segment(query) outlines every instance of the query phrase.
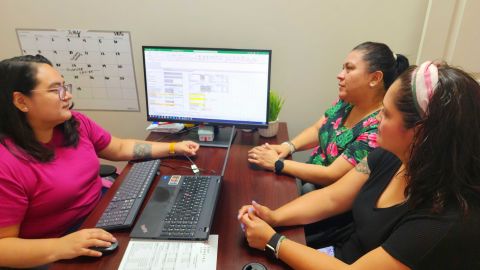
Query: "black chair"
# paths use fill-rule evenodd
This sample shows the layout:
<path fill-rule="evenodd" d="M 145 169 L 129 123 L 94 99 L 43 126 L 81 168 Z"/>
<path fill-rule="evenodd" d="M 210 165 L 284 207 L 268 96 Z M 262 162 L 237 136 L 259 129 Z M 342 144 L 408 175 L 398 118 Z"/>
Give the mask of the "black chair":
<path fill-rule="evenodd" d="M 112 165 L 101 164 L 100 167 L 100 171 L 99 173 L 100 177 L 101 177 L 108 180 L 112 182 L 114 182 L 118 175 L 116 167 Z"/>

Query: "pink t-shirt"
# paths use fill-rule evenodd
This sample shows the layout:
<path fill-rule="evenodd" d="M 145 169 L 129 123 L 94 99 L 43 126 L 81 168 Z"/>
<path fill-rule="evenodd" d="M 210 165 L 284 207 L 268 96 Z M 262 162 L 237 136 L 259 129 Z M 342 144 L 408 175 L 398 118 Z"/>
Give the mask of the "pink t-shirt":
<path fill-rule="evenodd" d="M 63 133 L 55 128 L 52 140 L 47 144 L 54 147 L 55 158 L 51 161 L 44 163 L 39 162 L 31 158 L 26 159 L 22 154 L 12 154 L 4 145 L 0 144 L 0 227 L 5 227 L 20 224 L 20 238 L 43 238 L 58 237 L 62 235 L 71 227 L 87 216 L 96 206 L 101 196 L 101 190 L 102 184 L 99 175 L 99 162 L 97 153 L 107 147 L 111 140 L 111 135 L 90 119 L 79 113 L 72 110 L 72 114 L 79 123 L 79 142 L 77 147 L 62 147 Z M 15 148 L 7 138 L 6 142 L 10 149 Z"/>

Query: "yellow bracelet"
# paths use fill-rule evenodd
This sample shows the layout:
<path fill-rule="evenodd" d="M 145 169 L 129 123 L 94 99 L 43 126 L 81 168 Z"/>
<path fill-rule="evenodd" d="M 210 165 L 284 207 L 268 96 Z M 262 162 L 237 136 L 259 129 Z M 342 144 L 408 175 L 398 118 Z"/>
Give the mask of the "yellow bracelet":
<path fill-rule="evenodd" d="M 175 144 L 176 144 L 175 142 L 171 142 L 169 145 L 169 154 L 173 154 L 171 155 L 175 154 Z"/>

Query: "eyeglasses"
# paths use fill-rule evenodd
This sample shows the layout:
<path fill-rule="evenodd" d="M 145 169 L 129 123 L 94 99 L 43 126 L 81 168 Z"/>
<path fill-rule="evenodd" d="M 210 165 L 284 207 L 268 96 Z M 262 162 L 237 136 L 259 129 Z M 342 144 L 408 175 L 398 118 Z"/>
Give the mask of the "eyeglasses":
<path fill-rule="evenodd" d="M 72 84 L 68 84 L 64 85 L 60 85 L 56 87 L 48 89 L 35 89 L 30 91 L 42 91 L 46 90 L 50 92 L 51 91 L 55 91 L 58 93 L 59 99 L 63 101 L 65 100 L 66 92 L 72 93 Z"/>

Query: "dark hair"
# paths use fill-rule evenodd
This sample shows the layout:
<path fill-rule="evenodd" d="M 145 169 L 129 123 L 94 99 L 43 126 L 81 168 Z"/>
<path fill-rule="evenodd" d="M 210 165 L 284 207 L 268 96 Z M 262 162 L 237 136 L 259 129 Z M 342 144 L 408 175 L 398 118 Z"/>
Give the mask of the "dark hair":
<path fill-rule="evenodd" d="M 383 74 L 384 87 L 386 91 L 394 81 L 402 72 L 408 68 L 409 62 L 407 58 L 403 54 L 398 54 L 394 55 L 390 48 L 384 43 L 370 42 L 371 41 L 358 44 L 353 50 L 364 51 L 363 60 L 367 62 L 369 66 L 369 72 L 381 71 Z"/>
<path fill-rule="evenodd" d="M 437 213 L 442 212 L 447 203 L 455 203 L 460 207 L 465 215 L 473 208 L 478 208 L 480 199 L 480 85 L 473 78 L 463 71 L 445 64 L 438 67 L 438 81 L 433 95 L 427 108 L 426 115 L 422 120 L 414 103 L 411 86 L 412 74 L 414 67 L 410 68 L 399 77 L 401 83 L 395 104 L 403 116 L 405 128 L 416 128 L 407 169 L 409 180 L 406 190 L 409 203 L 412 207 L 426 207 Z"/>
<path fill-rule="evenodd" d="M 5 139 L 9 137 L 15 144 L 15 145 L 35 159 L 41 162 L 46 162 L 52 160 L 54 156 L 53 150 L 45 146 L 37 140 L 33 131 L 26 118 L 25 114 L 14 106 L 13 101 L 13 92 L 20 92 L 27 96 L 31 96 L 31 91 L 38 83 L 36 79 L 37 68 L 39 64 L 47 64 L 52 66 L 51 62 L 43 56 L 39 55 L 34 56 L 30 55 L 24 55 L 0 61 L 0 143 L 4 144 L 13 154 L 17 153 L 6 144 Z M 73 117 L 57 127 L 63 132 L 65 140 L 63 146 L 77 146 L 79 138 L 76 119 Z"/>

